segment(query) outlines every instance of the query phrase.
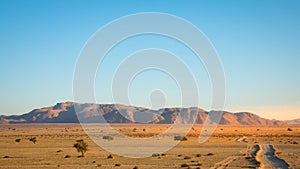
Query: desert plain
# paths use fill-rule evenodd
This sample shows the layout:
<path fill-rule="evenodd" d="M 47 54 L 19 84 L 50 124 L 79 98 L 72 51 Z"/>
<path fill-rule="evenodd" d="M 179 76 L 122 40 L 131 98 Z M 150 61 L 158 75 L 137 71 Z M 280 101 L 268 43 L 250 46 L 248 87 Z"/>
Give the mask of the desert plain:
<path fill-rule="evenodd" d="M 300 168 L 300 125 L 295 125 L 270 127 L 268 126 L 237 126 L 219 125 L 211 137 L 206 142 L 199 144 L 198 139 L 199 134 L 202 129 L 203 125 L 194 125 L 186 137 L 187 140 L 179 142 L 175 147 L 163 153 L 154 153 L 151 157 L 143 158 L 132 158 L 124 157 L 108 152 L 97 145 L 93 141 L 84 131 L 80 124 L 63 124 L 49 123 L 47 124 L 4 124 L 0 125 L 0 168 L 126 168 L 130 169 L 137 168 L 141 169 L 172 168 L 236 168 Z M 113 124 L 112 127 L 117 131 L 131 137 L 154 137 L 167 129 L 171 126 L 167 124 Z M 80 157 L 80 155 L 73 146 L 78 139 L 83 139 L 89 145 L 84 157 Z M 29 140 L 36 137 L 36 143 Z"/>

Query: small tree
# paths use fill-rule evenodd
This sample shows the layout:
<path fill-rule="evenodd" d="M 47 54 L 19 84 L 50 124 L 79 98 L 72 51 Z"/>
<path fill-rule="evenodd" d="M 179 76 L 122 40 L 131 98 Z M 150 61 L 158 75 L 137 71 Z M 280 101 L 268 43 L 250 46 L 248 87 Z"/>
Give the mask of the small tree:
<path fill-rule="evenodd" d="M 89 149 L 87 149 L 88 145 L 83 139 L 79 139 L 81 140 L 77 140 L 75 144 L 74 143 L 73 147 L 76 148 L 77 152 L 80 152 L 81 153 L 81 157 L 84 157 L 84 153 Z"/>

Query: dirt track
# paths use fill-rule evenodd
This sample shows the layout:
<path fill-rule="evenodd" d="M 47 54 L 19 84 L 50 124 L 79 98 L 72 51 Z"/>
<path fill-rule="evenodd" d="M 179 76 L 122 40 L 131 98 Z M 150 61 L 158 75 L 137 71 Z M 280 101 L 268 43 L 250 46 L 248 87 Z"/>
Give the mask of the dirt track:
<path fill-rule="evenodd" d="M 273 145 L 265 144 L 261 144 L 263 145 L 259 145 L 259 149 L 260 148 L 255 159 L 261 163 L 259 169 L 288 169 L 288 166 L 285 161 L 282 160 L 274 156 L 275 152 Z"/>

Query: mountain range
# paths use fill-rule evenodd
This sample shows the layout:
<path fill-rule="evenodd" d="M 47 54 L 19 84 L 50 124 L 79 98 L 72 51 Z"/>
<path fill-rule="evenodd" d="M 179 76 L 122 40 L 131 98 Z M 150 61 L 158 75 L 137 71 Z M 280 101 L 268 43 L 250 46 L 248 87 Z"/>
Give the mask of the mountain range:
<path fill-rule="evenodd" d="M 183 124 L 188 123 L 193 119 L 198 124 L 203 124 L 207 119 L 210 120 L 213 115 L 217 113 L 216 111 L 209 112 L 196 107 L 184 108 L 164 108 L 157 110 L 153 110 L 145 108 L 115 104 L 101 104 L 83 103 L 66 102 L 62 103 L 58 103 L 53 106 L 36 109 L 24 114 L 7 116 L 3 115 L 0 116 L 0 124 L 25 123 L 77 123 L 81 122 L 88 123 L 102 123 L 106 121 L 109 123 L 142 123 L 165 124 L 173 124 L 175 121 Z M 234 125 L 267 126 L 275 126 L 284 125 L 290 123 L 282 121 L 266 119 L 252 113 L 246 112 L 231 113 L 229 112 L 223 111 L 219 124 L 228 125 Z"/>

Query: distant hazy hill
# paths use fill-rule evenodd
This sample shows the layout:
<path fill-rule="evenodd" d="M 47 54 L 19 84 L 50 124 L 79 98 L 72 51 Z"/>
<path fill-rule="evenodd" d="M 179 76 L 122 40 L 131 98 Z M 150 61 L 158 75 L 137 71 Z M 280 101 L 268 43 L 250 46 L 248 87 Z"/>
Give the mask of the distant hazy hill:
<path fill-rule="evenodd" d="M 179 117 L 178 123 L 187 123 L 191 121 L 192 115 L 198 112 L 196 119 L 196 124 L 202 124 L 207 118 L 209 119 L 209 113 L 199 108 L 192 107 L 190 108 L 165 108 L 157 110 L 152 110 L 144 108 L 131 106 L 108 104 L 82 104 L 70 102 L 63 103 L 58 103 L 54 106 L 37 109 L 35 109 L 28 113 L 22 115 L 4 116 L 0 116 L 0 124 L 11 123 L 77 123 L 79 122 L 78 118 L 79 117 L 81 121 L 89 123 L 102 122 L 106 122 L 101 118 L 100 113 L 108 123 L 132 123 L 143 122 L 159 124 L 169 124 L 174 122 L 178 115 Z M 229 125 L 282 125 L 287 123 L 281 121 L 264 119 L 254 114 L 246 112 L 234 113 L 224 112 L 221 119 L 220 124 Z M 76 114 L 74 106 L 75 104 L 78 109 L 78 117 Z M 212 111 L 210 115 L 213 115 L 218 112 Z M 184 116 L 181 117 L 179 112 L 183 112 Z M 145 119 L 152 119 L 148 121 L 142 121 Z"/>
<path fill-rule="evenodd" d="M 286 123 L 291 124 L 300 124 L 300 117 L 299 119 L 289 120 L 285 121 Z"/>

